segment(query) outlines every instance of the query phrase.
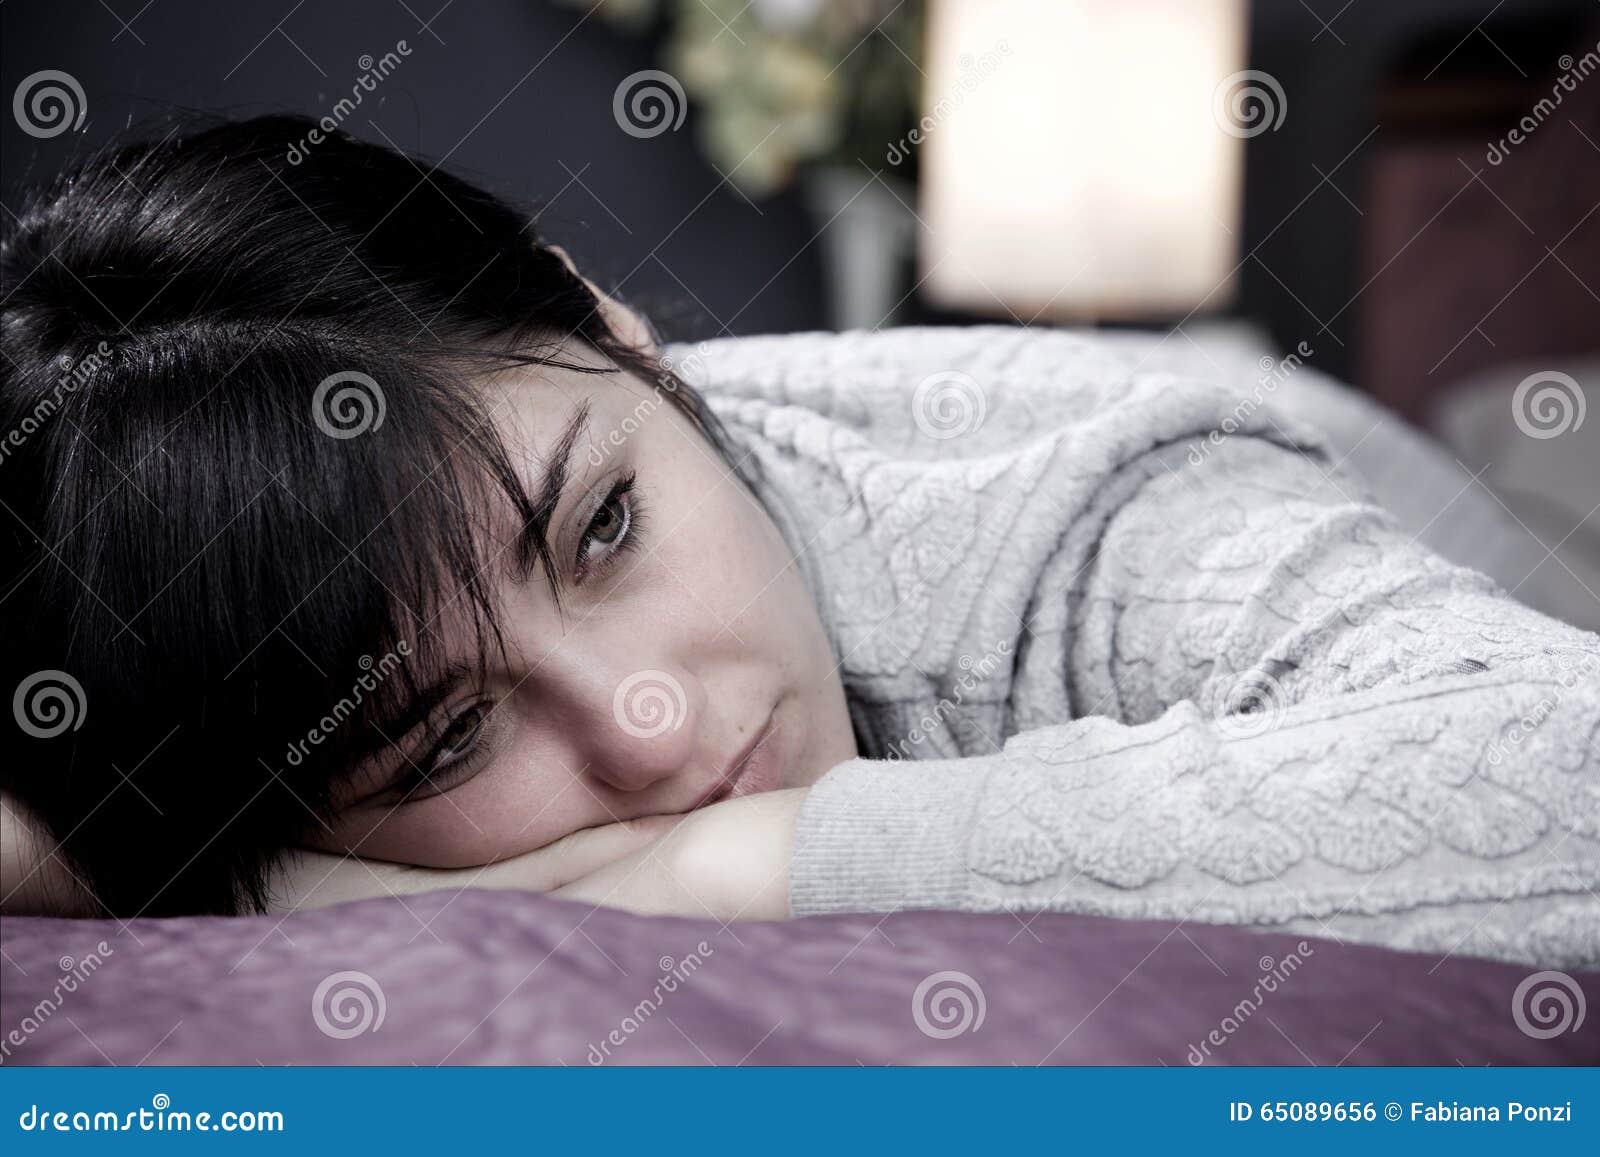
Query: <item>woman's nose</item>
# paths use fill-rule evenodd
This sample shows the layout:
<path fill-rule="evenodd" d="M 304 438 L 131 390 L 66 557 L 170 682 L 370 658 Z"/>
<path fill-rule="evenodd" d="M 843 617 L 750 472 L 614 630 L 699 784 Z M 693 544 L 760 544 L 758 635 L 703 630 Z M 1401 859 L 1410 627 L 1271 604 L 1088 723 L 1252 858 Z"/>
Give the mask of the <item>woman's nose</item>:
<path fill-rule="evenodd" d="M 620 791 L 641 791 L 692 769 L 703 708 L 700 682 L 681 670 L 663 666 L 616 670 L 590 682 L 585 692 L 590 700 L 584 713 L 591 724 L 578 740 L 589 763 L 589 773 Z"/>

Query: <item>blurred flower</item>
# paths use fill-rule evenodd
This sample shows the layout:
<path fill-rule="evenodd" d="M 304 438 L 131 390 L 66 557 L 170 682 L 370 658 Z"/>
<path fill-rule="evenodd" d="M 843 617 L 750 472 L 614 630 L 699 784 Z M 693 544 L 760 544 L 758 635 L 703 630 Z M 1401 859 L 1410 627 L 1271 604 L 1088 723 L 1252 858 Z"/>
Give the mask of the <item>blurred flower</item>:
<path fill-rule="evenodd" d="M 663 68 L 677 78 L 699 110 L 696 122 L 699 143 L 713 164 L 752 196 L 770 194 L 787 184 L 800 166 L 815 162 L 856 166 L 858 158 L 880 168 L 887 143 L 897 139 L 915 118 L 921 74 L 915 62 L 920 55 L 923 0 L 602 0 L 596 14 L 623 28 L 645 28 L 660 14 L 670 19 L 663 51 Z M 563 0 L 588 8 L 592 0 Z"/>
<path fill-rule="evenodd" d="M 661 6 L 660 0 L 599 0 L 598 5 L 592 0 L 565 0 L 565 2 L 591 10 L 595 15 L 617 27 L 630 31 L 642 30 L 653 22 Z"/>
<path fill-rule="evenodd" d="M 824 5 L 824 0 L 751 0 L 750 8 L 765 25 L 777 31 L 789 31 L 798 30 L 815 19 Z"/>

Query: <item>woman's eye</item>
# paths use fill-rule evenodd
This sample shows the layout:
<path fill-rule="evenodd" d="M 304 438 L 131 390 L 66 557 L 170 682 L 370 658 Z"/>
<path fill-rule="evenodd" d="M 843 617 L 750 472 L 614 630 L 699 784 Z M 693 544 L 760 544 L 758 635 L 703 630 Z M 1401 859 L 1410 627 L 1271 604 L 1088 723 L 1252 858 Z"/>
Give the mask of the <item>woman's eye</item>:
<path fill-rule="evenodd" d="M 590 527 L 590 541 L 606 544 L 614 543 L 626 526 L 626 514 L 620 497 L 616 499 L 609 499 L 597 513 Z"/>
<path fill-rule="evenodd" d="M 616 484 L 591 519 L 580 541 L 576 562 L 578 577 L 586 577 L 594 569 L 609 563 L 622 551 L 631 547 L 639 514 L 636 496 L 633 492 L 635 478 L 631 474 Z"/>
<path fill-rule="evenodd" d="M 481 706 L 474 706 L 458 714 L 450 723 L 434 749 L 429 761 L 428 773 L 432 775 L 467 757 L 475 747 L 481 736 L 487 714 Z"/>
<path fill-rule="evenodd" d="M 402 803 L 415 803 L 450 790 L 472 778 L 486 761 L 493 758 L 495 743 L 490 733 L 496 726 L 491 704 L 481 703 L 464 709 L 450 719 L 432 747 L 417 760 L 411 761 L 389 787 L 390 796 Z"/>

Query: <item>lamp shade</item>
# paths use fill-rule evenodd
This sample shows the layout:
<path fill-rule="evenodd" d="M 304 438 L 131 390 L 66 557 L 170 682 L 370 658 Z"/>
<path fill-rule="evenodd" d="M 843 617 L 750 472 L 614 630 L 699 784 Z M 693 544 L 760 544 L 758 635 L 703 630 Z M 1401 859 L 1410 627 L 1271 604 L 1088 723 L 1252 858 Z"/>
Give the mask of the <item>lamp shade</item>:
<path fill-rule="evenodd" d="M 1244 138 L 1280 124 L 1286 109 L 1280 87 L 1264 74 L 1245 72 L 1246 0 L 935 0 L 930 4 L 923 117 L 907 146 L 921 149 L 919 265 L 924 294 L 936 304 L 980 312 L 1012 312 L 1025 321 L 1147 317 L 1224 307 L 1232 300 L 1238 251 Z"/>

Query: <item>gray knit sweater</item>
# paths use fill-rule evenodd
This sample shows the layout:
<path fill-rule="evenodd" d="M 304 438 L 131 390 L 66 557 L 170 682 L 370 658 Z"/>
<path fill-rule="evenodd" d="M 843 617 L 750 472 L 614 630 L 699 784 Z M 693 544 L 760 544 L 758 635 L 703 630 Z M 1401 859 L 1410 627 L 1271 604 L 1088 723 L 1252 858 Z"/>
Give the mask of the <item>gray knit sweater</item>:
<path fill-rule="evenodd" d="M 732 339 L 669 351 L 757 463 L 835 642 L 864 757 L 835 766 L 811 789 L 800 816 L 789 892 L 794 913 L 933 907 L 970 910 L 1051 910 L 1245 925 L 1563 968 L 1600 962 L 1600 638 L 1526 609 L 1484 576 L 1443 561 L 1377 506 L 1273 384 L 1244 390 L 1138 369 L 1111 345 L 1058 331 L 987 328 Z"/>

